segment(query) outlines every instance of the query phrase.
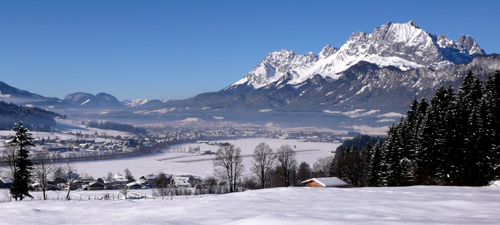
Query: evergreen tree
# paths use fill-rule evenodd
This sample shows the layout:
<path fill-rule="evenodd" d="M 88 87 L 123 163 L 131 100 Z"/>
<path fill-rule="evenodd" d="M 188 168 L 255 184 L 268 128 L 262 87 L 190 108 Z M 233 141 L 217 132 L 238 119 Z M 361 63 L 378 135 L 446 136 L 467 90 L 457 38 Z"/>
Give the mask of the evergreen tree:
<path fill-rule="evenodd" d="M 348 159 L 348 155 L 351 151 L 349 146 L 348 146 L 344 148 L 337 149 L 332 163 L 331 166 L 332 166 L 331 173 L 333 176 L 337 177 L 342 180 L 343 180 L 347 179 L 347 175 Z"/>
<path fill-rule="evenodd" d="M 402 153 L 403 148 L 402 133 L 402 124 L 401 122 L 397 125 L 392 125 L 389 130 L 387 139 L 384 144 L 385 162 L 387 165 L 387 175 L 386 173 L 387 186 L 400 186 L 402 181 L 402 177 L 401 176 L 403 172 L 403 167 L 402 169 L 401 161 L 404 157 Z"/>
<path fill-rule="evenodd" d="M 362 187 L 364 183 L 365 176 L 364 175 L 364 166 L 365 166 L 361 151 L 357 146 L 353 146 L 352 150 L 348 156 L 347 173 L 347 177 L 353 187 Z"/>
<path fill-rule="evenodd" d="M 393 166 L 392 153 L 394 147 L 395 137 L 395 126 L 396 125 L 392 124 L 387 134 L 386 139 L 382 147 L 381 173 L 380 174 L 381 182 L 382 186 L 389 186 L 390 184 L 389 180 L 392 179 L 393 173 L 391 170 Z"/>
<path fill-rule="evenodd" d="M 376 146 L 370 158 L 367 182 L 369 186 L 386 185 L 392 186 L 418 184 L 445 185 L 485 185 L 492 179 L 499 176 L 500 168 L 500 70 L 493 74 L 483 83 L 471 71 L 464 77 L 462 85 L 456 95 L 452 87 L 447 88 L 439 87 L 429 104 L 424 97 L 419 103 L 415 98 L 407 112 L 406 119 L 402 118 L 398 124 L 390 127 L 380 155 L 381 160 L 375 160 L 377 153 Z M 381 169 L 377 174 L 377 167 Z"/>
<path fill-rule="evenodd" d="M 493 168 L 492 161 L 490 161 L 492 157 L 491 151 L 492 149 L 492 130 L 489 125 L 491 120 L 487 108 L 485 99 L 483 100 L 478 107 L 473 110 L 469 120 L 469 127 L 468 135 L 469 133 L 467 148 L 468 149 L 466 157 L 465 178 L 465 183 L 468 185 L 478 186 L 479 185 L 486 185 L 491 178 L 492 178 L 490 168 Z"/>
<path fill-rule="evenodd" d="M 491 175 L 498 178 L 500 174 L 500 70 L 497 70 L 494 74 L 490 74 L 485 83 L 484 88 L 484 97 L 490 109 L 489 113 L 491 114 L 491 126 L 493 130 L 492 141 L 492 166 Z"/>
<path fill-rule="evenodd" d="M 420 132 L 422 131 L 423 123 L 426 116 L 429 108 L 429 104 L 426 98 L 422 98 L 419 103 L 417 112 L 418 118 L 416 123 L 414 127 L 414 133 L 415 133 L 417 137 L 420 136 Z M 415 151 L 415 158 L 418 154 L 417 151 L 416 153 Z M 417 143 L 415 144 L 418 144 L 418 137 L 417 139 Z"/>
<path fill-rule="evenodd" d="M 22 121 L 20 119 L 18 123 L 13 129 L 16 133 L 14 137 L 7 141 L 6 142 L 7 145 L 12 146 L 16 148 L 16 157 L 14 160 L 14 168 L 13 179 L 10 191 L 10 193 L 15 200 L 22 200 L 26 197 L 34 198 L 29 194 L 30 185 L 31 181 L 31 175 L 32 163 L 29 157 L 29 146 L 35 146 L 32 141 L 31 133 L 28 133 L 29 129 L 23 127 Z"/>
<path fill-rule="evenodd" d="M 367 180 L 368 186 L 375 187 L 382 186 L 381 176 L 381 174 L 382 152 L 380 143 L 381 142 L 377 141 L 374 147 L 370 158 L 368 175 Z"/>
<path fill-rule="evenodd" d="M 436 92 L 435 96 L 431 100 L 430 107 L 422 125 L 421 131 L 419 138 L 417 164 L 417 183 L 422 184 L 441 184 L 443 176 L 443 169 L 441 164 L 444 162 L 444 150 L 446 147 L 446 136 L 448 124 L 446 120 L 446 114 L 454 98 L 454 97 L 450 95 L 450 89 L 446 90 L 442 85 Z"/>
<path fill-rule="evenodd" d="M 373 153 L 374 150 L 371 141 L 369 141 L 366 145 L 361 154 L 362 154 L 363 164 L 363 186 L 369 186 L 368 183 L 368 176 L 370 171 L 371 165 L 371 160 Z"/>

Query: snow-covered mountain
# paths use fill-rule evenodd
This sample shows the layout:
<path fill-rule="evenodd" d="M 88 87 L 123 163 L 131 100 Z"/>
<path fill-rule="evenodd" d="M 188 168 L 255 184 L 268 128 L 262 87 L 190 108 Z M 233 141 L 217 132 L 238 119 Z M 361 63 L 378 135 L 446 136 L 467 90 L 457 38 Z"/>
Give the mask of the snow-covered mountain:
<path fill-rule="evenodd" d="M 99 93 L 96 95 L 80 92 L 67 95 L 63 101 L 65 103 L 72 107 L 95 108 L 122 108 L 123 104 L 117 100 L 114 96 L 104 93 Z"/>
<path fill-rule="evenodd" d="M 173 99 L 169 98 L 165 98 L 161 100 L 153 99 L 154 100 L 144 99 L 126 100 L 121 102 L 127 107 L 132 108 L 145 108 L 158 106 L 163 104 L 164 103 L 172 101 L 174 101 Z"/>
<path fill-rule="evenodd" d="M 417 68 L 427 68 L 437 70 L 447 66 L 470 62 L 477 55 L 484 55 L 484 52 L 470 36 L 463 35 L 459 37 L 457 41 L 451 41 L 444 35 L 435 36 L 418 27 L 414 21 L 406 23 L 396 23 L 390 22 L 377 28 L 370 34 L 358 31 L 352 34 L 345 44 L 338 49 L 328 45 L 317 55 L 311 52 L 304 55 L 299 55 L 289 49 L 271 53 L 266 57 L 251 71 L 242 79 L 230 86 L 226 90 L 234 89 L 241 85 L 245 85 L 255 89 L 261 88 L 269 84 L 277 81 L 284 76 L 288 76 L 286 84 L 297 85 L 316 75 L 337 79 L 347 70 L 361 61 L 372 63 L 380 67 L 387 67 L 392 66 L 404 71 Z"/>
<path fill-rule="evenodd" d="M 500 56 L 495 54 L 487 55 L 470 36 L 462 35 L 454 42 L 444 35 L 433 35 L 418 27 L 414 21 L 406 23 L 396 23 L 390 22 L 377 28 L 370 34 L 359 31 L 351 35 L 345 44 L 338 48 L 328 45 L 317 55 L 311 52 L 301 56 L 290 50 L 283 50 L 271 53 L 262 60 L 256 67 L 240 80 L 218 92 L 204 93 L 189 99 L 167 103 L 166 107 L 181 107 L 223 109 L 252 110 L 257 112 L 284 111 L 302 111 L 327 112 L 358 109 L 375 110 L 395 110 L 404 113 L 413 98 L 430 97 L 439 86 L 446 85 L 459 86 L 464 75 L 470 70 L 482 78 L 500 68 Z"/>

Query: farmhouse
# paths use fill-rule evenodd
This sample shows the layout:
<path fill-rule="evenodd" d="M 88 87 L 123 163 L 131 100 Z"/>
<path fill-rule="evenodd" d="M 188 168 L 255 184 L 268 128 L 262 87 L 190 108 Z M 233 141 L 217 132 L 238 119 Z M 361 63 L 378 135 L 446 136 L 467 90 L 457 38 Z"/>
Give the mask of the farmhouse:
<path fill-rule="evenodd" d="M 97 182 L 93 182 L 88 185 L 88 190 L 104 190 L 105 186 L 103 183 L 99 182 L 95 181 Z"/>
<path fill-rule="evenodd" d="M 10 188 L 12 183 L 12 180 L 11 179 L 3 178 L 0 177 L 0 188 Z"/>
<path fill-rule="evenodd" d="M 349 187 L 351 186 L 347 183 L 336 177 L 325 177 L 321 178 L 314 178 L 306 180 L 300 183 L 308 187 Z"/>

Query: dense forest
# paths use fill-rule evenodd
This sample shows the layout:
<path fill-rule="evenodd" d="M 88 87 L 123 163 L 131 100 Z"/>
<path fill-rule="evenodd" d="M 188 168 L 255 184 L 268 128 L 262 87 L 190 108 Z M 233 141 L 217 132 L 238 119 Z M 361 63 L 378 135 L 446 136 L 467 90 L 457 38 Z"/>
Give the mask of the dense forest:
<path fill-rule="evenodd" d="M 500 70 L 491 75 L 483 82 L 470 72 L 466 75 L 461 86 L 457 92 L 451 87 L 439 87 L 430 102 L 423 98 L 419 100 L 414 99 L 405 117 L 401 118 L 400 122 L 391 126 L 384 143 L 378 142 L 370 142 L 365 145 L 346 145 L 337 150 L 331 169 L 333 175 L 350 182 L 354 186 L 394 186 L 417 185 L 460 185 L 477 186 L 486 185 L 493 179 L 498 178 L 500 167 Z"/>
<path fill-rule="evenodd" d="M 93 121 L 89 122 L 89 127 L 97 128 L 101 129 L 114 130 L 132 133 L 137 134 L 147 134 L 147 132 L 145 128 L 141 127 L 134 127 L 133 125 L 116 123 L 107 121 L 105 122 L 98 122 Z"/>
<path fill-rule="evenodd" d="M 50 126 L 55 126 L 56 124 L 55 117 L 64 117 L 60 115 L 60 114 L 35 107 L 29 107 L 21 106 L 11 103 L 7 103 L 3 101 L 0 101 L 0 130 L 8 130 L 12 129 L 15 123 L 20 119 L 22 120 L 25 127 L 29 127 L 33 131 L 50 131 Z"/>
<path fill-rule="evenodd" d="M 380 140 L 380 144 L 383 144 L 385 140 L 385 138 L 383 137 L 377 137 L 366 135 L 359 135 L 357 136 L 356 136 L 352 139 L 348 139 L 343 141 L 341 145 L 336 149 L 338 150 L 347 148 L 351 148 L 351 149 L 355 146 L 365 146 L 369 143 L 375 143 Z"/>

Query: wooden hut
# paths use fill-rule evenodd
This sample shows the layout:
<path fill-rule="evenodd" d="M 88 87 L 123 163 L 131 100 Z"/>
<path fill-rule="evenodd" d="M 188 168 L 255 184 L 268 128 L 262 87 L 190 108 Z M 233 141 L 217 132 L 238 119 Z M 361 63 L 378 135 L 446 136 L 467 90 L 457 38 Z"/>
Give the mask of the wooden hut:
<path fill-rule="evenodd" d="M 351 186 L 347 183 L 336 177 L 325 177 L 321 178 L 313 178 L 306 180 L 300 183 L 308 187 L 349 187 Z"/>

